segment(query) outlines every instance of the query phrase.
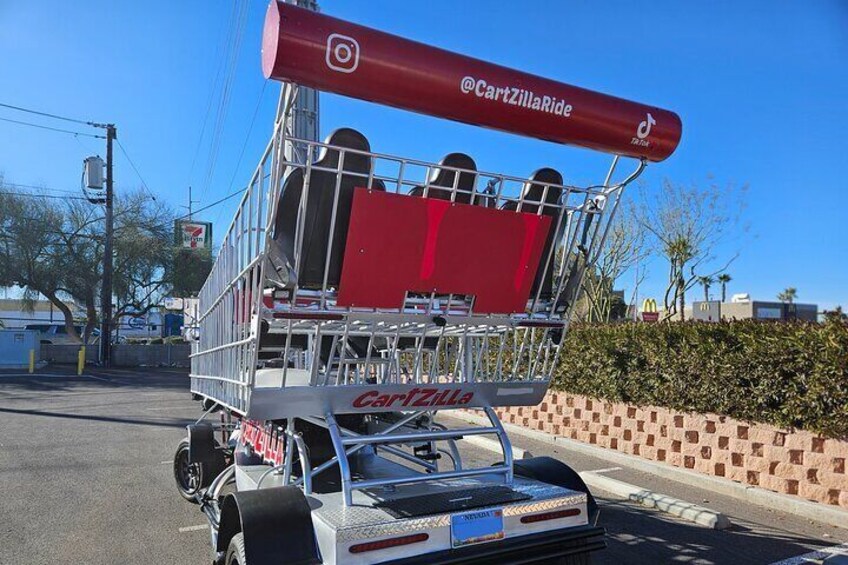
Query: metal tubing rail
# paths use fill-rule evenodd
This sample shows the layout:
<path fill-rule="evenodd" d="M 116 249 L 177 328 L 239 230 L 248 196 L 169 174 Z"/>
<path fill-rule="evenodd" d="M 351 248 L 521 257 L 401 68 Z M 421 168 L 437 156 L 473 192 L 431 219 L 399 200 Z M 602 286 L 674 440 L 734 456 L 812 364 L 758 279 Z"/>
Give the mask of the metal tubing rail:
<path fill-rule="evenodd" d="M 299 461 L 301 465 L 301 480 L 297 484 L 303 483 L 303 490 L 306 495 L 312 494 L 312 472 L 311 465 L 308 458 L 308 451 L 301 434 L 294 431 L 294 424 L 295 418 L 292 417 L 290 426 L 285 431 L 287 441 L 285 449 L 285 459 L 282 464 L 271 467 L 261 475 L 257 482 L 256 489 L 260 489 L 262 484 L 269 475 L 282 472 L 283 476 L 283 486 L 288 486 L 291 482 L 291 473 L 293 464 L 294 446 L 296 446 Z"/>
<path fill-rule="evenodd" d="M 415 412 L 396 422 L 382 433 L 370 435 L 360 435 L 340 427 L 331 413 L 326 414 L 324 420 L 309 417 L 303 419 L 327 429 L 337 456 L 313 470 L 312 476 L 335 464 L 339 465 L 342 484 L 342 492 L 345 506 L 353 506 L 352 491 L 383 486 L 392 486 L 440 480 L 446 480 L 487 475 L 503 475 L 505 484 L 512 484 L 514 477 L 512 446 L 504 429 L 493 409 L 487 406 L 484 410 L 492 425 L 484 428 L 441 429 L 422 432 L 402 433 L 394 434 L 393 432 L 418 417 L 421 413 Z M 483 435 L 493 434 L 498 436 L 504 457 L 503 464 L 479 469 L 455 469 L 451 471 L 435 471 L 411 477 L 380 479 L 353 480 L 348 456 L 368 445 L 382 444 L 401 443 L 413 443 L 446 440 L 450 442 L 465 435 Z"/>
<path fill-rule="evenodd" d="M 471 428 L 453 429 L 434 431 L 414 432 L 399 434 L 381 434 L 366 436 L 346 437 L 342 438 L 342 445 L 346 446 L 351 445 L 364 444 L 369 445 L 383 443 L 413 443 L 451 439 L 456 439 L 466 436 L 494 434 L 498 434 L 499 430 L 494 427 L 489 427 L 485 428 Z"/>
<path fill-rule="evenodd" d="M 515 176 L 478 170 L 473 170 L 439 164 L 435 165 L 431 163 L 417 159 L 401 157 L 389 154 L 367 151 L 315 141 L 298 138 L 291 136 L 286 136 L 286 141 L 338 151 L 342 153 L 347 152 L 394 162 L 406 168 L 410 165 L 426 169 L 437 168 L 460 173 L 468 173 L 490 178 L 521 183 L 525 183 L 529 179 Z M 582 186 L 548 183 L 538 183 L 580 194 L 585 193 L 600 195 L 624 186 L 634 179 L 629 178 L 625 181 L 613 185 L 601 184 Z M 343 171 L 352 176 L 397 182 L 397 178 L 383 175 L 361 173 L 350 171 Z M 280 163 L 285 166 L 304 166 L 301 162 L 284 160 Z M 337 172 L 336 168 L 313 166 L 314 170 L 329 172 Z M 552 204 L 531 200 L 525 200 L 521 200 L 533 204 Z M 491 197 L 485 193 L 477 195 L 480 198 Z M 429 186 L 435 186 L 439 188 L 451 188 L 425 183 Z M 417 181 L 408 181 L 417 185 Z M 645 160 L 639 160 L 643 165 Z M 511 197 L 501 196 L 505 198 L 512 199 Z M 521 199 L 515 197 L 516 202 Z"/>
<path fill-rule="evenodd" d="M 394 486 L 439 480 L 444 480 L 464 478 L 486 475 L 497 475 L 502 474 L 506 476 L 512 470 L 504 465 L 494 465 L 489 467 L 456 471 L 445 471 L 437 473 L 424 474 L 417 476 L 402 477 L 386 479 L 378 479 L 355 481 L 349 486 L 353 489 L 359 490 L 384 486 Z"/>
<path fill-rule="evenodd" d="M 426 469 L 429 472 L 437 472 L 438 468 L 437 464 L 424 460 L 398 448 L 388 445 L 375 446 L 375 450 L 381 450 L 405 460 L 411 463 L 419 465 Z"/>
<path fill-rule="evenodd" d="M 337 463 L 339 467 L 345 506 L 349 507 L 353 505 L 352 498 L 352 482 L 350 466 L 344 444 L 342 442 L 339 427 L 332 413 L 327 413 L 325 418 L 332 443 L 337 455 Z"/>
<path fill-rule="evenodd" d="M 236 467 L 233 463 L 225 469 L 214 479 L 205 492 L 201 501 L 201 509 L 209 520 L 214 530 L 218 530 L 220 523 L 220 509 L 218 503 L 221 489 L 232 479 L 235 473 Z"/>
<path fill-rule="evenodd" d="M 279 119 L 275 124 L 274 129 L 270 138 L 249 181 L 245 186 L 244 192 L 240 199 L 236 209 L 240 212 L 247 199 L 249 198 L 251 192 L 249 189 L 256 183 L 261 180 L 270 176 L 263 174 L 265 164 L 272 153 L 273 148 L 279 132 L 280 124 Z M 224 243 L 228 243 L 228 237 L 230 233 L 235 226 L 238 219 L 238 212 L 227 228 Z M 200 292 L 201 294 L 209 283 L 215 270 L 214 264 L 209 276 L 201 288 Z"/>
<path fill-rule="evenodd" d="M 484 411 L 489 419 L 493 427 L 497 429 L 497 433 L 504 455 L 504 465 L 508 468 L 506 480 L 507 484 L 512 484 L 514 477 L 514 469 L 513 452 L 511 442 L 499 418 L 495 412 L 491 407 L 485 407 Z"/>
<path fill-rule="evenodd" d="M 430 472 L 437 471 L 438 467 L 437 464 L 419 458 L 391 445 L 380 445 L 375 447 L 375 449 L 380 449 L 412 463 L 422 466 Z M 344 434 L 351 437 L 362 437 L 362 435 L 342 427 L 340 427 L 340 431 Z"/>
<path fill-rule="evenodd" d="M 313 469 L 310 475 L 313 478 L 320 473 L 338 463 L 338 450 L 337 455 Z M 388 430 L 397 429 L 419 416 L 421 412 L 415 412 L 391 426 Z M 328 423 L 318 418 L 306 417 L 301 419 L 322 427 L 328 430 Z M 364 448 L 364 444 L 350 447 L 343 453 L 350 455 Z M 294 480 L 293 485 L 297 486 L 304 482 L 304 477 Z"/>

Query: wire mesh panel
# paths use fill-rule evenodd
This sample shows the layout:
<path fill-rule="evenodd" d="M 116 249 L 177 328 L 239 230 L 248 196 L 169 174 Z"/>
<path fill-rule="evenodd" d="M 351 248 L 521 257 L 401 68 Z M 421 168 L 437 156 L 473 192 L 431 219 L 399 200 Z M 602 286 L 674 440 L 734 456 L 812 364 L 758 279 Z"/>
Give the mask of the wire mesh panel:
<path fill-rule="evenodd" d="M 586 267 L 594 262 L 615 212 L 623 187 L 641 173 L 643 162 L 623 182 L 611 182 L 619 158 L 615 158 L 603 184 L 581 187 L 565 185 L 559 172 L 545 167 L 526 178 L 478 171 L 472 158 L 456 152 L 435 163 L 375 153 L 359 131 L 339 129 L 323 143 L 291 138 L 279 126 L 247 189 L 201 295 L 200 340 L 192 362 L 192 390 L 244 414 L 261 405 L 264 416 L 274 416 L 273 404 L 281 404 L 279 414 L 290 413 L 295 399 L 318 413 L 397 408 L 398 399 L 358 406 L 356 393 L 370 386 L 406 395 L 416 387 L 435 387 L 435 398 L 465 398 L 455 387 L 462 384 L 475 400 L 456 405 L 529 404 L 541 398 L 560 353 L 560 346 Z M 262 401 L 251 401 L 251 394 L 262 394 Z"/>
<path fill-rule="evenodd" d="M 248 403 L 249 388 L 256 365 L 258 326 L 257 296 L 261 296 L 268 216 L 273 192 L 273 167 L 280 139 L 276 136 L 266 149 L 245 191 L 232 222 L 223 240 L 212 270 L 199 295 L 200 315 L 198 320 L 199 338 L 192 355 L 192 391 L 222 403 L 238 412 L 245 413 Z"/>

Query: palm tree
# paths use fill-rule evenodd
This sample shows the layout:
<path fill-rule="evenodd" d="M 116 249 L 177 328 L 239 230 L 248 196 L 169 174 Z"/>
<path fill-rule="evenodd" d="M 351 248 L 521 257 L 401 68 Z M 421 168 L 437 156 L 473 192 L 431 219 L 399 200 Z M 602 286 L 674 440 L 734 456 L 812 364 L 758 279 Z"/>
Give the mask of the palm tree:
<path fill-rule="evenodd" d="M 732 279 L 731 274 L 723 273 L 718 276 L 717 280 L 721 285 L 721 301 L 726 303 L 726 289 L 727 285 Z"/>
<path fill-rule="evenodd" d="M 787 287 L 785 290 L 777 295 L 778 300 L 785 303 L 792 304 L 797 297 L 797 289 L 794 287 Z"/>
<path fill-rule="evenodd" d="M 711 286 L 715 281 L 712 276 L 698 276 L 698 283 L 704 286 L 704 300 L 709 302 L 709 290 Z"/>

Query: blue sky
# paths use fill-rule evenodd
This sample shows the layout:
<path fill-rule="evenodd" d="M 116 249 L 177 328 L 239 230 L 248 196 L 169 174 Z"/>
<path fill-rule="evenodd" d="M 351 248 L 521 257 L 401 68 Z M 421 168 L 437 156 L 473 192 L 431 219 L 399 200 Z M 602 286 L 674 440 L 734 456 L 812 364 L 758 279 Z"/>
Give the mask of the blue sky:
<path fill-rule="evenodd" d="M 719 250 L 720 260 L 741 253 L 729 270 L 734 279 L 728 292 L 749 292 L 754 298 L 770 300 L 786 286 L 797 286 L 801 302 L 848 306 L 848 183 L 844 178 L 848 117 L 848 4 L 841 2 L 597 2 L 541 1 L 523 4 L 479 0 L 418 2 L 323 0 L 323 13 L 576 85 L 671 109 L 681 114 L 685 129 L 680 147 L 670 160 L 651 166 L 643 176 L 646 191 L 665 178 L 684 183 L 748 186 L 747 233 L 739 233 Z M 176 207 L 186 204 L 189 183 L 205 206 L 246 182 L 270 134 L 279 85 L 263 81 L 259 56 L 265 1 L 250 1 L 216 158 L 211 160 L 211 133 L 220 92 L 212 87 L 234 16 L 230 1 L 87 2 L 0 0 L 0 102 L 117 124 L 119 137 L 153 193 Z M 321 95 L 321 134 L 348 125 L 364 131 L 376 151 L 434 160 L 455 149 L 472 154 L 481 169 L 525 175 L 542 165 L 559 168 L 570 182 L 596 182 L 603 174 L 607 159 L 592 152 L 461 125 L 331 95 Z M 67 190 L 78 188 L 82 158 L 105 150 L 99 140 L 80 138 L 0 122 L 0 169 L 7 182 Z M 139 187 L 139 178 L 119 152 L 115 176 L 118 191 Z M 642 294 L 659 298 L 665 273 L 662 263 L 653 260 Z M 231 202 L 205 212 L 220 237 L 233 211 Z M 60 127 L 75 127 L 1 109 L 0 116 Z M 199 138 L 212 91 L 214 95 L 205 137 Z"/>

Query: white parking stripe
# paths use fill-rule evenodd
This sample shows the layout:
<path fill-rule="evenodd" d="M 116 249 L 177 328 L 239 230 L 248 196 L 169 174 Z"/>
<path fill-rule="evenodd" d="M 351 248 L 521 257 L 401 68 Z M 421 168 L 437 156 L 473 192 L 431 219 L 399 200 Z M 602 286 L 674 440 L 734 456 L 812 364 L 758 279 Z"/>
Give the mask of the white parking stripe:
<path fill-rule="evenodd" d="M 620 467 L 608 467 L 610 468 L 606 468 L 595 470 L 588 471 L 586 472 L 599 473 L 603 473 L 617 471 L 623 469 Z"/>
<path fill-rule="evenodd" d="M 185 527 L 181 527 L 178 529 L 179 533 L 184 533 L 188 532 L 204 530 L 209 528 L 209 524 L 203 524 L 199 525 Z"/>
<path fill-rule="evenodd" d="M 820 560 L 833 555 L 848 556 L 848 542 L 843 544 L 827 547 L 820 550 L 811 552 L 784 560 L 770 564 L 772 565 L 802 565 Z"/>
<path fill-rule="evenodd" d="M 91 375 L 84 374 L 80 376 L 107 382 L 116 382 L 109 379 L 104 378 Z"/>
<path fill-rule="evenodd" d="M 82 377 L 85 377 L 98 380 L 109 383 L 113 384 L 124 385 L 129 385 L 129 383 L 119 380 L 112 378 L 105 378 L 87 374 L 83 374 Z"/>

